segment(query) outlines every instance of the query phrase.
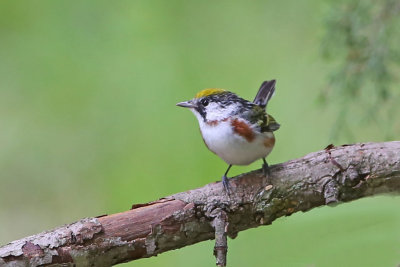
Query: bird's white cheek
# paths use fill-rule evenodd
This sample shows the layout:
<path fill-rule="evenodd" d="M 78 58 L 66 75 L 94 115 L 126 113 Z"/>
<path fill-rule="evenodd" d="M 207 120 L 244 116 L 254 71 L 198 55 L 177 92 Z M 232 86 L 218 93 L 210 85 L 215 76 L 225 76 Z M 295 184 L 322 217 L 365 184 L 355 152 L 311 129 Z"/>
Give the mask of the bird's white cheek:
<path fill-rule="evenodd" d="M 206 108 L 206 120 L 209 121 L 217 121 L 226 119 L 232 113 L 234 109 L 233 105 L 227 106 L 229 107 L 222 108 L 216 103 L 210 103 Z"/>

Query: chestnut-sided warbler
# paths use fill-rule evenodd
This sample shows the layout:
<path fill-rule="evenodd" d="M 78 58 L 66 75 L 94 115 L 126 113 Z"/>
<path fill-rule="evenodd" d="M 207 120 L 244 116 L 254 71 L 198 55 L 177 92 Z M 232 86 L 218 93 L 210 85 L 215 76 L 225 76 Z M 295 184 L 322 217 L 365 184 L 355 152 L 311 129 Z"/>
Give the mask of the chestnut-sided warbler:
<path fill-rule="evenodd" d="M 271 151 L 275 143 L 274 131 L 278 130 L 280 126 L 271 115 L 266 113 L 266 107 L 275 90 L 275 80 L 263 82 L 253 102 L 248 101 L 239 97 L 234 93 L 221 89 L 206 89 L 198 92 L 194 98 L 188 101 L 178 103 L 177 106 L 188 108 L 194 113 L 198 120 L 202 136 L 207 148 L 216 154 L 221 158 L 229 165 L 225 173 L 222 177 L 222 182 L 225 189 L 229 194 L 229 182 L 227 176 L 232 165 L 247 165 L 258 159 L 263 159 L 263 171 L 266 176 L 268 172 L 268 165 L 265 158 Z"/>

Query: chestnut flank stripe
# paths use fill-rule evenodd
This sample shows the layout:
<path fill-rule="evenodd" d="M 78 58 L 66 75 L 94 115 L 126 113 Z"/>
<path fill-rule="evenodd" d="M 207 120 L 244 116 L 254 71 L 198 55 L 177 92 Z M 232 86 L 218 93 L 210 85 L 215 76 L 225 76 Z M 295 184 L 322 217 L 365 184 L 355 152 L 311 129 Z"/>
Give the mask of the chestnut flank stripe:
<path fill-rule="evenodd" d="M 239 119 L 234 119 L 231 121 L 231 125 L 233 128 L 234 132 L 245 138 L 247 141 L 251 142 L 254 140 L 255 136 L 252 129 L 250 128 L 246 122 L 238 120 Z"/>
<path fill-rule="evenodd" d="M 266 138 L 263 143 L 265 147 L 270 148 L 272 148 L 274 146 L 275 142 L 275 138 L 273 137 L 271 138 Z"/>

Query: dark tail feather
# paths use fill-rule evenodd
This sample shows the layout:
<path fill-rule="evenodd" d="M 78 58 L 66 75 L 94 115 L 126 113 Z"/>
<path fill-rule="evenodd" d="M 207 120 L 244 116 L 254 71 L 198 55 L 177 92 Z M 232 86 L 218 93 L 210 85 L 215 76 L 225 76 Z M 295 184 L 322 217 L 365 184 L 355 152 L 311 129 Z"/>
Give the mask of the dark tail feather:
<path fill-rule="evenodd" d="M 253 102 L 254 103 L 264 108 L 266 107 L 268 102 L 271 98 L 273 95 L 275 91 L 275 88 L 276 80 L 271 80 L 269 81 L 264 81 L 261 86 Z"/>

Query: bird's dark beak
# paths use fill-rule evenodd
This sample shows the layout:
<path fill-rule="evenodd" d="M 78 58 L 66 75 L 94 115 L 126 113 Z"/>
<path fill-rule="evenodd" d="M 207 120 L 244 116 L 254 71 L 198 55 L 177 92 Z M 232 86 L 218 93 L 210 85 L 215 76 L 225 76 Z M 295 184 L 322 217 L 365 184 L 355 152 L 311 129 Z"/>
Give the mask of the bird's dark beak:
<path fill-rule="evenodd" d="M 195 108 L 197 107 L 196 104 L 193 103 L 192 100 L 187 101 L 181 102 L 180 102 L 176 104 L 178 106 L 188 108 Z"/>

